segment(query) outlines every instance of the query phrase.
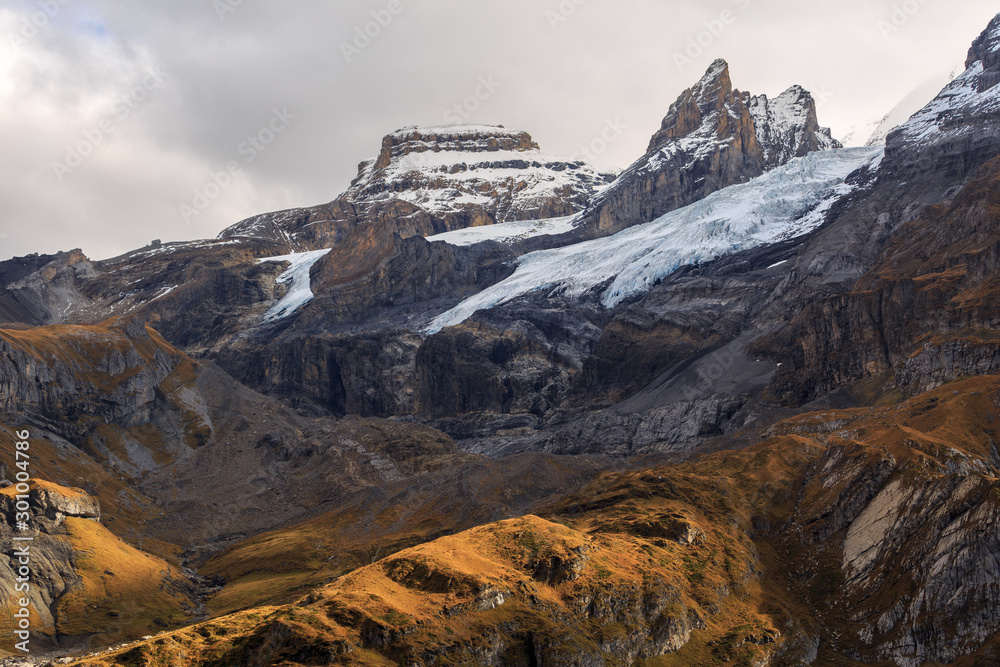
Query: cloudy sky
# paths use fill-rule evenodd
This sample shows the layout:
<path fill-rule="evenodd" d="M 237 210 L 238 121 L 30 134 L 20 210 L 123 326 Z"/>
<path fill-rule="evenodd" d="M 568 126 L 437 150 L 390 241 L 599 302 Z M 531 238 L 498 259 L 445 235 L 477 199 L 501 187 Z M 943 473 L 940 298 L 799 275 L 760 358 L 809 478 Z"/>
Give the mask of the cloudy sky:
<path fill-rule="evenodd" d="M 622 131 L 595 159 L 602 166 L 626 166 L 641 154 L 671 102 L 719 56 L 728 59 L 736 87 L 773 96 L 797 82 L 817 96 L 821 121 L 839 136 L 880 117 L 915 88 L 952 70 L 1000 6 L 979 0 L 527 0 L 131 0 L 1 0 L 0 19 L 0 258 L 81 247 L 92 259 L 106 258 L 149 242 L 212 237 L 227 226 L 254 213 L 331 201 L 349 185 L 360 161 L 376 155 L 383 135 L 399 126 L 464 121 L 528 129 L 546 152 L 573 155 L 613 124 Z"/>

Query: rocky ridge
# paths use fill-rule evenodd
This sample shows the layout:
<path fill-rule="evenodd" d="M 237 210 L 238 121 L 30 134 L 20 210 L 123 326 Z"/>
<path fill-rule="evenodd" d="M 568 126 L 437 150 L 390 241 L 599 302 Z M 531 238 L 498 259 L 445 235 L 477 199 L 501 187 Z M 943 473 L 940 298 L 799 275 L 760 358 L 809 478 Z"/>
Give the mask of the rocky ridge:
<path fill-rule="evenodd" d="M 726 61 L 720 59 L 713 62 L 699 82 L 685 92 L 672 104 L 657 133 L 653 135 L 645 155 L 624 171 L 612 186 L 598 195 L 582 215 L 581 225 L 592 235 L 607 235 L 633 225 L 651 221 L 666 213 L 699 200 L 711 193 L 731 185 L 744 182 L 795 157 L 814 151 L 840 147 L 826 128 L 820 128 L 816 116 L 815 103 L 810 93 L 796 85 L 771 101 L 765 96 L 754 96 L 734 88 Z"/>
<path fill-rule="evenodd" d="M 355 229 L 371 224 L 384 239 L 396 233 L 405 238 L 503 222 L 567 216 L 582 209 L 592 196 L 614 179 L 615 173 L 603 172 L 578 159 L 554 157 L 543 153 L 527 132 L 506 129 L 501 126 L 407 127 L 385 136 L 378 158 L 362 162 L 350 188 L 333 202 L 324 206 L 273 213 L 248 219 L 221 232 L 220 239 L 261 238 L 289 243 L 295 250 L 325 248 L 344 242 Z"/>
<path fill-rule="evenodd" d="M 60 302 L 80 299 L 65 317 L 86 320 L 115 307 L 136 317 L 96 327 L 42 327 L 0 335 L 3 420 L 27 417 L 40 434 L 41 465 L 54 480 L 88 479 L 116 533 L 155 537 L 185 549 L 187 562 L 223 582 L 207 608 L 221 618 L 90 660 L 141 664 L 174 659 L 303 664 L 307 661 L 520 664 L 615 664 L 617 654 L 658 664 L 991 664 L 997 660 L 996 539 L 996 321 L 997 127 L 994 66 L 1000 43 L 1000 16 L 972 46 L 969 69 L 887 141 L 885 156 L 852 173 L 812 232 L 682 267 L 612 307 L 600 300 L 607 283 L 579 295 L 538 289 L 428 336 L 422 326 L 457 300 L 504 279 L 533 240 L 451 247 L 399 231 L 397 211 L 385 210 L 387 235 L 374 223 L 351 230 L 309 273 L 314 299 L 285 319 L 262 321 L 282 292 L 280 262 L 257 262 L 292 247 L 282 235 L 149 248 L 100 264 L 75 254 L 0 265 L 9 282 L 0 303 L 24 325 L 57 316 Z M 825 143 L 805 94 L 796 88 L 771 101 L 734 91 L 721 61 L 671 109 L 644 165 L 688 159 L 713 188 Z M 593 199 L 582 221 L 612 192 L 654 210 L 703 192 L 638 169 Z M 449 133 L 395 135 L 362 176 L 459 141 Z M 641 470 L 591 480 L 613 461 L 584 454 L 611 455 Z M 496 150 L 534 150 L 519 132 L 496 135 Z M 580 232 L 600 236 L 629 216 Z M 37 386 L 17 374 L 29 367 Z M 169 333 L 161 340 L 144 320 Z"/>
<path fill-rule="evenodd" d="M 0 491 L 0 539 L 17 547 L 27 546 L 27 560 L 31 571 L 29 591 L 14 589 L 22 559 L 16 552 L 0 557 L 0 597 L 8 609 L 13 609 L 15 600 L 26 596 L 33 611 L 31 645 L 34 650 L 78 645 L 96 637 L 106 641 L 184 622 L 193 606 L 194 584 L 176 567 L 127 545 L 100 524 L 100 501 L 79 489 L 70 489 L 36 479 L 32 480 L 25 513 L 17 505 L 14 485 Z M 5 631 L 13 634 L 14 623 L 6 618 L 2 624 Z M 12 542 L 13 535 L 32 538 L 30 542 Z M 31 532 L 17 528 L 23 520 Z"/>

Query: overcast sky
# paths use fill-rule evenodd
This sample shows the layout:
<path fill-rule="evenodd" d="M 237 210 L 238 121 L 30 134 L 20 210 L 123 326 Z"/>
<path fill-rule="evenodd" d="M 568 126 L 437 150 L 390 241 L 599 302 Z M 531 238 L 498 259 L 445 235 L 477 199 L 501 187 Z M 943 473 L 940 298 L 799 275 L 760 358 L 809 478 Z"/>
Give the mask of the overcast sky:
<path fill-rule="evenodd" d="M 642 154 L 671 102 L 719 56 L 728 59 L 736 88 L 775 96 L 796 82 L 811 90 L 819 101 L 820 121 L 841 137 L 853 126 L 877 120 L 917 86 L 963 62 L 969 45 L 1000 7 L 979 0 L 709 0 L 169 0 L 0 0 L 0 258 L 81 247 L 94 260 L 109 257 L 159 238 L 165 241 L 213 237 L 228 225 L 259 212 L 329 202 L 348 187 L 360 161 L 376 155 L 383 135 L 404 125 L 464 121 L 527 129 L 546 152 L 572 156 L 613 124 L 622 131 L 595 160 L 602 166 L 624 167 Z"/>

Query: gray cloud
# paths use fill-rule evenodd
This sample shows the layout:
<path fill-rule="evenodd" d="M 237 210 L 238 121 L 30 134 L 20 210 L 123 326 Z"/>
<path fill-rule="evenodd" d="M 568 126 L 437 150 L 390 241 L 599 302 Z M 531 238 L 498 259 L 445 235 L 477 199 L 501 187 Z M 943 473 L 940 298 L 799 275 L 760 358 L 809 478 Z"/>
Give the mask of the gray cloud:
<path fill-rule="evenodd" d="M 728 58 L 738 88 L 775 95 L 796 82 L 815 92 L 820 100 L 821 121 L 841 134 L 853 125 L 877 119 L 928 76 L 962 61 L 969 44 L 997 10 L 990 2 L 823 0 L 810 3 L 756 0 L 480 0 L 377 0 L 364 2 L 193 0 L 119 2 L 108 0 L 20 0 L 0 10 L 0 235 L 0 257 L 81 247 L 92 257 L 108 257 L 156 238 L 175 240 L 213 236 L 237 220 L 262 211 L 329 201 L 347 187 L 360 161 L 374 155 L 384 134 L 403 125 L 441 123 L 454 118 L 457 103 L 470 122 L 497 123 L 529 130 L 548 153 L 572 154 L 600 134 L 608 120 L 618 120 L 628 128 L 598 159 L 602 165 L 625 166 L 641 154 L 669 105 L 717 57 Z M 213 176 L 235 160 L 241 171 L 202 211 L 186 222 L 180 208 L 211 187 Z M 296 116 L 251 162 L 239 146 L 268 125 L 276 108 Z M 69 173 L 58 174 L 53 162 L 67 163 L 69 149 L 96 138 L 102 122 L 113 130 Z M 23 34 L 25 22 L 52 5 L 61 8 L 28 39 L 9 39 Z M 496 82 L 495 90 L 470 106 L 481 76 Z M 378 17 L 384 21 L 368 44 L 353 39 Z M 161 83 L 143 85 L 151 70 L 167 72 Z M 219 2 L 232 9 L 218 15 Z M 345 56 L 344 43 L 357 50 Z"/>

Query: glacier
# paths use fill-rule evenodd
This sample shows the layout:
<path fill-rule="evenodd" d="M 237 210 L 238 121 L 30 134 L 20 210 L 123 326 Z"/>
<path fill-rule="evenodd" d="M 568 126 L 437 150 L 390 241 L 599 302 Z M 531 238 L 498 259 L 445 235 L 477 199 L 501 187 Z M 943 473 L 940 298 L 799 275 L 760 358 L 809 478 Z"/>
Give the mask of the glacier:
<path fill-rule="evenodd" d="M 698 202 L 669 213 L 649 223 L 637 225 L 612 236 L 555 249 L 530 253 L 521 257 L 513 275 L 471 297 L 434 319 L 425 330 L 428 335 L 465 321 L 477 311 L 496 306 L 539 289 L 571 297 L 578 297 L 611 280 L 600 296 L 601 304 L 610 309 L 628 298 L 645 293 L 658 282 L 682 266 L 708 262 L 718 257 L 804 235 L 822 224 L 830 207 L 854 188 L 844 181 L 852 172 L 867 165 L 874 169 L 885 150 L 879 146 L 818 151 L 795 159 L 748 182 L 719 190 Z"/>
<path fill-rule="evenodd" d="M 314 294 L 311 290 L 311 281 L 310 270 L 314 264 L 332 250 L 328 249 L 319 250 L 258 259 L 258 263 L 269 262 L 289 262 L 289 267 L 274 281 L 278 284 L 289 284 L 286 294 L 273 306 L 268 310 L 263 319 L 263 323 L 270 323 L 291 315 L 314 298 Z"/>

